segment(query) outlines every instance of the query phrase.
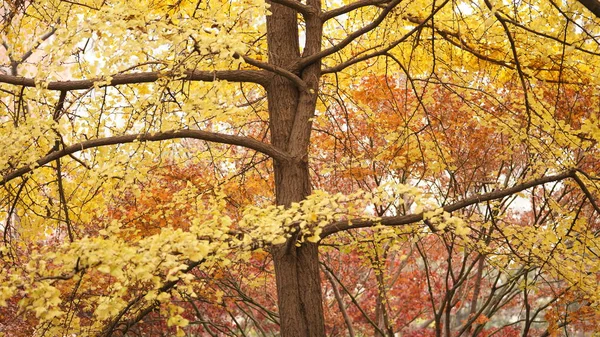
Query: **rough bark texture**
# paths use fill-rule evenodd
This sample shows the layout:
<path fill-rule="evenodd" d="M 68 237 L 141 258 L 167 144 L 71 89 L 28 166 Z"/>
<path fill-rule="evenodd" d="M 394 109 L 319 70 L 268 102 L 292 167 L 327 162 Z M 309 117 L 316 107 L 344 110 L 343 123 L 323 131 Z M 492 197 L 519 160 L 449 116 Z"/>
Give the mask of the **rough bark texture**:
<path fill-rule="evenodd" d="M 289 80 L 277 75 L 266 88 L 269 105 L 271 140 L 274 147 L 288 152 L 293 156 L 292 160 L 275 160 L 274 167 L 276 200 L 277 204 L 286 206 L 302 200 L 311 193 L 308 163 L 308 149 L 311 127 L 311 120 L 315 111 L 317 87 L 320 75 L 320 64 L 317 62 L 296 73 L 306 84 L 305 88 L 300 88 Z M 295 244 L 295 237 L 291 237 L 287 244 L 272 248 L 276 277 L 281 330 L 281 337 L 317 337 L 325 336 L 319 268 L 318 244 L 305 243 L 297 248 Z M 298 24 L 296 11 L 287 7 L 272 3 L 270 9 L 272 13 L 267 19 L 269 64 L 289 70 L 300 58 L 300 49 L 298 35 Z M 321 24 L 318 15 L 307 19 L 306 45 L 303 54 L 319 52 L 321 44 Z M 308 1 L 308 5 L 318 10 L 320 6 L 320 1 Z"/>

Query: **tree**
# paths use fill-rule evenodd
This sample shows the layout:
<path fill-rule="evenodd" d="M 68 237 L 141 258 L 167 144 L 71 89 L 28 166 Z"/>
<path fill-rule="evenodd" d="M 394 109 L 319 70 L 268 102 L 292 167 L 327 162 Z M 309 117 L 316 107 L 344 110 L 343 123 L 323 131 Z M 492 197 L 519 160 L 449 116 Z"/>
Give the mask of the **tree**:
<path fill-rule="evenodd" d="M 383 276 L 387 261 L 401 250 L 419 255 L 423 269 L 414 271 L 426 279 L 435 335 L 482 332 L 489 317 L 513 299 L 523 304 L 525 318 L 517 326 L 523 336 L 536 329 L 549 336 L 597 308 L 598 244 L 598 144 L 600 133 L 597 105 L 597 21 L 578 3 L 514 3 L 376 0 L 335 3 L 308 0 L 304 3 L 289 0 L 228 2 L 156 1 L 86 1 L 8 1 L 3 4 L 2 144 L 3 271 L 0 298 L 4 315 L 16 314 L 36 322 L 35 334 L 120 335 L 158 318 L 164 327 L 185 335 L 190 320 L 204 321 L 194 298 L 226 307 L 225 284 L 240 297 L 246 290 L 227 273 L 244 262 L 271 258 L 277 293 L 277 315 L 269 305 L 256 305 L 285 336 L 325 336 L 321 269 L 336 290 L 336 270 L 319 265 L 319 247 L 365 247 L 360 237 L 367 236 L 375 279 L 363 280 L 373 294 L 376 334 L 393 335 L 395 322 L 385 304 L 394 296 Z M 424 244 L 442 249 L 434 257 Z M 464 321 L 451 323 L 453 314 L 466 316 Z M 533 327 L 542 314 L 549 323 Z M 497 293 L 499 286 L 520 292 Z M 563 311 L 548 306 L 555 302 L 567 308 Z M 230 319 L 241 329 L 241 324 L 232 313 Z"/>

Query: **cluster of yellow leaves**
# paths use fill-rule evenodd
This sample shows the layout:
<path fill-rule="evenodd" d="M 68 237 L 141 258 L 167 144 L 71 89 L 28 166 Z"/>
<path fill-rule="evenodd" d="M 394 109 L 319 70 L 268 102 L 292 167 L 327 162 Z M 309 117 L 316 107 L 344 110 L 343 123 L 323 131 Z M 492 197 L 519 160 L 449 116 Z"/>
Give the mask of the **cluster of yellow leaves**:
<path fill-rule="evenodd" d="M 439 208 L 432 211 L 428 211 L 423 213 L 424 220 L 428 222 L 433 226 L 432 230 L 440 231 L 444 232 L 449 230 L 459 236 L 464 237 L 468 236 L 471 232 L 466 222 L 459 217 L 453 216 L 449 213 L 444 211 L 443 208 Z"/>
<path fill-rule="evenodd" d="M 188 230 L 164 227 L 156 234 L 138 238 L 125 234 L 130 230 L 115 220 L 105 229 L 100 230 L 96 237 L 87 237 L 64 243 L 58 247 L 49 246 L 40 248 L 39 252 L 33 252 L 25 268 L 16 267 L 3 271 L 0 295 L 0 304 L 5 305 L 7 300 L 15 296 L 23 297 L 19 303 L 21 310 L 35 313 L 41 324 L 48 324 L 57 328 L 64 324 L 67 307 L 63 297 L 71 291 L 94 290 L 97 295 L 87 297 L 81 307 L 93 314 L 94 322 L 89 322 L 91 331 L 99 329 L 132 303 L 138 309 L 158 301 L 162 303 L 169 303 L 174 293 L 163 287 L 170 282 L 178 282 L 177 290 L 193 296 L 203 287 L 189 271 L 190 266 L 197 265 L 202 270 L 208 271 L 229 265 L 233 261 L 246 260 L 251 257 L 251 252 L 263 246 L 284 243 L 294 232 L 298 232 L 298 243 L 319 241 L 322 227 L 331 222 L 359 218 L 377 220 L 372 216 L 366 216 L 370 204 L 385 202 L 408 195 L 418 199 L 421 193 L 418 189 L 403 185 L 387 185 L 375 193 L 357 193 L 348 196 L 317 191 L 302 202 L 293 204 L 288 208 L 272 206 L 264 208 L 247 206 L 238 222 L 227 215 L 225 195 L 210 198 L 205 208 L 198 211 Z M 188 322 L 179 315 L 180 311 L 173 309 L 168 325 L 183 326 Z M 143 296 L 135 302 L 135 293 L 139 293 Z M 83 322 L 78 322 L 83 326 L 74 330 L 84 332 Z"/>
<path fill-rule="evenodd" d="M 516 223 L 508 217 L 503 220 L 497 219 L 496 228 L 492 235 L 492 243 L 488 245 L 475 240 L 466 243 L 485 255 L 490 263 L 509 275 L 514 271 L 523 268 L 538 268 L 551 277 L 566 283 L 565 288 L 575 292 L 591 306 L 597 309 L 600 302 L 600 288 L 597 281 L 597 276 L 600 271 L 600 262 L 595 255 L 600 247 L 600 241 L 585 219 L 577 217 L 576 212 L 569 212 L 554 203 L 553 208 L 557 213 L 564 215 L 554 217 L 552 221 L 546 224 L 533 226 Z"/>
<path fill-rule="evenodd" d="M 264 1 L 242 1 L 234 3 L 222 1 L 198 4 L 192 2 L 143 0 L 145 1 L 92 1 L 86 6 L 77 6 L 59 1 L 35 1 L 16 24 L 5 27 L 6 36 L 10 46 L 10 55 L 20 55 L 39 44 L 42 40 L 18 39 L 19 36 L 40 36 L 52 29 L 55 33 L 43 47 L 45 58 L 36 63 L 36 68 L 29 68 L 29 74 L 42 76 L 46 79 L 59 78 L 67 71 L 71 77 L 77 74 L 83 77 L 109 76 L 127 67 L 147 62 L 149 55 L 166 69 L 177 70 L 180 66 L 197 65 L 201 62 L 223 65 L 223 60 L 235 66 L 240 63 L 230 57 L 235 53 L 245 53 L 250 42 L 256 39 L 264 28 L 256 19 L 265 15 L 268 7 Z M 79 64 L 75 67 L 68 65 L 74 61 Z"/>

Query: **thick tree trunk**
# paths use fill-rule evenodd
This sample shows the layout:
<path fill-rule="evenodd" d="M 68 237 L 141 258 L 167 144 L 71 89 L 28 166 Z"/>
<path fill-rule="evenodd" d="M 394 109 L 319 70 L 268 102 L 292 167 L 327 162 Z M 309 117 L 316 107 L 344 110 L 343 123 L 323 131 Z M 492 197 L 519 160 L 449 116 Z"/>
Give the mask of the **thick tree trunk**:
<path fill-rule="evenodd" d="M 311 119 L 315 112 L 317 87 L 320 74 L 320 63 L 315 63 L 295 75 L 303 79 L 310 90 L 300 88 L 283 76 L 276 76 L 266 89 L 269 107 L 271 140 L 274 146 L 291 154 L 295 159 L 285 162 L 275 161 L 274 166 L 276 202 L 280 205 L 288 206 L 292 203 L 301 201 L 311 193 L 308 163 L 308 150 L 311 127 Z M 276 277 L 281 330 L 281 337 L 325 337 L 319 267 L 318 244 L 305 243 L 296 248 L 294 236 L 286 244 L 272 248 Z M 269 63 L 288 70 L 300 58 L 297 13 L 293 10 L 284 6 L 271 3 L 271 15 L 267 17 L 267 38 L 269 50 Z M 304 48 L 305 53 L 319 52 L 321 43 L 321 25 L 316 16 L 313 20 L 307 20 L 306 44 Z M 319 9 L 321 0 L 309 0 L 309 3 Z"/>
<path fill-rule="evenodd" d="M 325 337 L 320 278 L 318 264 L 318 245 L 310 243 L 295 247 L 287 251 L 285 246 L 274 248 L 273 254 L 277 284 L 281 332 L 282 337 Z"/>

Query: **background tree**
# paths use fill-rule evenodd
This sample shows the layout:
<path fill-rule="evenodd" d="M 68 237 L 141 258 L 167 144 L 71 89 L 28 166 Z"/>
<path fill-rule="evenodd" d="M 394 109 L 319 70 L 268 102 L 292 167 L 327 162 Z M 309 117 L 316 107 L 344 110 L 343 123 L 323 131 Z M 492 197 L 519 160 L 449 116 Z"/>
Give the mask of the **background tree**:
<path fill-rule="evenodd" d="M 599 120 L 597 107 L 598 22 L 579 4 L 515 2 L 511 3 L 375 0 L 334 3 L 318 1 L 136 1 L 8 1 L 2 6 L 1 143 L 3 236 L 0 299 L 3 316 L 37 325 L 30 333 L 42 335 L 112 335 L 165 333 L 271 334 L 278 326 L 283 336 L 323 336 L 327 333 L 372 333 L 390 336 L 397 332 L 441 335 L 484 334 L 556 335 L 560 331 L 589 331 L 598 307 L 598 171 Z M 353 275 L 330 261 L 345 258 L 362 273 Z M 325 316 L 343 320 L 344 328 L 325 322 Z M 406 303 L 428 301 L 428 305 L 406 308 Z M 343 278 L 354 278 L 355 289 L 346 287 Z M 339 314 L 329 310 L 334 300 Z"/>

